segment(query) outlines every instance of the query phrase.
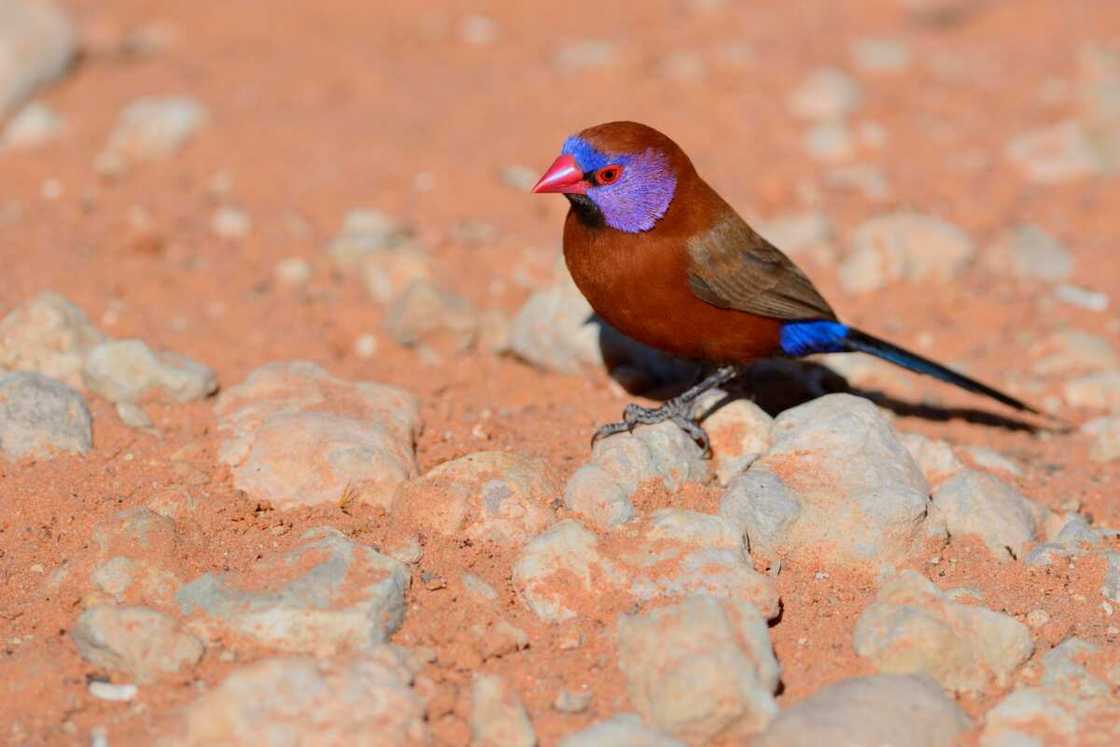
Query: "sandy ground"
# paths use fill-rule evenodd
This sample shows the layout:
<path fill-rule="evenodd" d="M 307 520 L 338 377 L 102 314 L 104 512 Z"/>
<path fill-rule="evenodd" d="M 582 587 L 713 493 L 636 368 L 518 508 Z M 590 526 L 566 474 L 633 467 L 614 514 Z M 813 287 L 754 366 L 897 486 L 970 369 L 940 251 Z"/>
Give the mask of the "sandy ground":
<path fill-rule="evenodd" d="M 481 308 L 513 312 L 551 276 L 565 204 L 504 184 L 499 171 L 513 164 L 543 170 L 567 134 L 595 122 L 630 117 L 671 133 L 725 197 L 752 219 L 818 209 L 838 226 L 840 248 L 854 225 L 877 212 L 908 206 L 956 222 L 983 247 L 1002 229 L 1028 220 L 1047 227 L 1077 259 L 1071 282 L 1120 298 L 1115 252 L 1120 242 L 1120 179 L 1099 177 L 1043 186 L 1031 183 L 1002 156 L 1010 136 L 1069 117 L 1080 47 L 1120 39 L 1120 6 L 1103 2 L 944 2 L 941 15 L 920 16 L 891 1 L 531 3 L 233 2 L 152 3 L 141 0 L 65 2 L 82 33 L 86 52 L 71 74 L 40 97 L 66 118 L 65 134 L 46 147 L 0 154 L 5 214 L 0 245 L 0 313 L 47 289 L 64 294 L 114 337 L 135 337 L 208 363 L 227 387 L 270 360 L 313 359 L 341 377 L 398 384 L 420 396 L 425 429 L 417 447 L 422 471 L 477 449 L 512 449 L 544 457 L 563 479 L 585 459 L 593 425 L 616 417 L 626 398 L 602 371 L 562 377 L 480 350 L 431 363 L 393 342 L 379 326 L 384 312 L 353 277 L 337 272 L 323 249 L 351 207 L 375 206 L 416 226 L 455 289 Z M 228 471 L 217 464 L 212 403 L 150 407 L 159 437 L 126 428 L 106 402 L 92 396 L 95 448 L 88 456 L 0 464 L 0 623 L 3 724 L 19 723 L 26 744 L 79 743 L 93 726 L 107 726 L 113 745 L 146 744 L 204 684 L 218 683 L 235 664 L 209 655 L 195 671 L 148 689 L 129 707 L 95 700 L 86 691 L 87 666 L 68 638 L 86 589 L 75 579 L 53 588 L 43 580 L 64 562 L 77 580 L 87 575 L 94 524 L 165 491 L 188 490 L 209 507 L 183 528 L 180 560 L 191 574 L 244 567 L 266 550 L 291 546 L 304 528 L 328 523 L 374 545 L 396 535 L 384 514 L 367 507 L 264 511 L 234 491 Z M 1115 339 L 1119 327 L 1114 306 L 1103 314 L 1049 300 L 1049 287 L 977 266 L 949 285 L 901 283 L 858 297 L 841 291 L 834 262 L 803 262 L 843 318 L 1011 388 L 1028 379 L 1032 343 L 1066 326 Z M 620 611 L 604 600 L 581 625 L 590 643 L 573 651 L 525 610 L 508 584 L 500 592 L 504 610 L 533 640 L 529 650 L 484 664 L 517 686 L 544 745 L 593 720 L 629 708 L 623 681 L 601 633 Z M 802 124 L 789 113 L 785 97 L 810 71 L 828 64 L 851 68 L 850 42 L 875 35 L 904 40 L 913 57 L 901 73 L 858 74 L 865 96 L 854 120 L 881 126 L 887 135 L 879 147 L 859 145 L 851 162 L 879 168 L 891 194 L 880 200 L 826 178 L 833 167 L 805 154 Z M 874 580 L 838 573 L 814 582 L 819 567 L 798 566 L 779 578 L 785 613 L 771 633 L 784 673 L 783 706 L 841 677 L 871 671 L 850 648 L 853 620 L 874 594 Z M 1093 464 L 1082 435 L 1044 436 L 962 420 L 902 415 L 897 428 L 998 450 L 1023 465 L 1016 486 L 1051 508 L 1078 505 L 1103 526 L 1120 524 L 1116 501 L 1120 463 Z M 1020 617 L 1043 606 L 1053 619 L 1037 636 L 1042 648 L 1071 634 L 1115 646 L 1097 591 L 1102 569 L 1088 561 L 1074 574 L 995 565 L 965 543 L 945 551 L 943 585 L 977 586 L 990 607 Z M 176 157 L 139 167 L 117 182 L 101 179 L 92 168 L 121 107 L 145 94 L 189 94 L 209 107 L 212 120 Z M 415 584 L 399 644 L 437 649 L 441 666 L 428 674 L 444 689 L 450 715 L 432 724 L 435 739 L 454 745 L 468 738 L 460 686 L 477 666 L 459 633 L 470 610 L 454 592 Z M 504 574 L 511 557 L 449 543 L 426 546 L 423 570 L 448 577 L 464 569 Z M 615 59 L 605 66 L 566 71 L 555 61 L 561 49 L 591 39 L 612 42 Z M 973 397 L 915 377 L 898 400 L 994 409 Z M 132 28 L 166 28 L 171 41 L 150 56 L 107 54 Z M 218 239 L 209 228 L 217 204 L 235 204 L 252 217 L 253 229 L 243 240 Z M 643 505 L 717 509 L 719 490 L 713 486 L 684 495 L 642 494 Z M 549 708 L 558 687 L 576 683 L 594 690 L 593 707 L 580 715 Z M 285 257 L 304 257 L 313 269 L 308 285 L 291 290 L 275 283 L 272 268 Z M 493 42 L 474 45 L 462 38 L 462 19 L 477 12 L 497 23 Z M 488 224 L 494 233 L 480 244 L 462 240 L 464 220 Z M 354 341 L 371 332 L 379 343 L 372 359 L 356 355 Z M 961 703 L 976 716 L 1003 694 L 995 691 Z M 1016 390 L 1040 402 L 1059 394 L 1060 379 L 1037 391 Z M 141 235 L 130 218 L 140 208 L 152 226 Z M 680 53 L 702 64 L 700 72 L 670 62 Z M 1077 423 L 1092 413 L 1062 408 L 1062 415 Z"/>

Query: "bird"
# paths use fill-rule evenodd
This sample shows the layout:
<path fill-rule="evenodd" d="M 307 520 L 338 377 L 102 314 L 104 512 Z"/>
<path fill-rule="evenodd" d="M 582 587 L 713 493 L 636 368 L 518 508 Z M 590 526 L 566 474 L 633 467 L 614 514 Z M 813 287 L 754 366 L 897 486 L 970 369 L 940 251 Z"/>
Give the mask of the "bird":
<path fill-rule="evenodd" d="M 711 453 L 709 436 L 693 417 L 693 406 L 701 395 L 738 377 L 747 363 L 766 357 L 798 358 L 818 353 L 861 352 L 941 380 L 1023 412 L 1042 414 L 1029 404 L 920 355 L 842 322 L 806 274 L 788 257 L 753 229 L 697 172 L 689 157 L 672 139 L 652 127 L 632 121 L 615 121 L 590 127 L 565 139 L 558 157 L 530 190 L 534 193 L 560 193 L 570 202 L 563 230 L 563 254 L 571 277 L 596 314 L 628 337 L 676 357 L 701 363 L 702 379 L 656 408 L 627 404 L 621 420 L 596 429 L 592 442 L 648 424 L 672 421 L 693 438 L 706 455 Z"/>

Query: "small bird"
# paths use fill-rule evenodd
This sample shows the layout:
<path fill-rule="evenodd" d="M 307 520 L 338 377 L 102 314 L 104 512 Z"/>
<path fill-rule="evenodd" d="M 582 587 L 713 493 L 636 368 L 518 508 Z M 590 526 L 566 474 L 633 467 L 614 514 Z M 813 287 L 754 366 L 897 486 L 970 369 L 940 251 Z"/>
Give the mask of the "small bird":
<path fill-rule="evenodd" d="M 842 323 L 803 271 L 751 227 L 697 173 L 689 158 L 673 140 L 651 127 L 636 122 L 616 121 L 591 127 L 567 139 L 555 161 L 531 190 L 535 193 L 562 193 L 571 204 L 564 226 L 563 251 L 570 274 L 597 314 L 625 335 L 674 356 L 706 363 L 708 375 L 686 391 L 656 408 L 627 405 L 622 421 L 601 426 L 591 441 L 669 419 L 684 429 L 708 454 L 709 436 L 691 417 L 698 396 L 737 377 L 743 365 L 755 359 L 777 356 L 800 357 L 816 353 L 863 352 L 986 396 L 1018 410 L 1040 414 L 1028 404 L 898 346 Z"/>

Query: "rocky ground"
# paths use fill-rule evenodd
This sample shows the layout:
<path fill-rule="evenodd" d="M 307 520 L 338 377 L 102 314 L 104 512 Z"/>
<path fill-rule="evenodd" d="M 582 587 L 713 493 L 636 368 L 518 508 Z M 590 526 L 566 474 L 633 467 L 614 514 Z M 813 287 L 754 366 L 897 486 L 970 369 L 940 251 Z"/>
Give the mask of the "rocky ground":
<path fill-rule="evenodd" d="M 1120 6 L 1102 2 L 930 0 L 599 3 L 275 3 L 0 0 L 0 636 L 0 741 L 11 744 L 736 745 L 901 744 L 999 746 L 1120 743 L 1120 315 L 1120 217 Z M 807 269 L 844 318 L 1030 399 L 1071 426 L 1038 428 L 983 400 L 859 357 L 758 364 L 743 384 L 704 401 L 715 454 L 709 461 L 670 424 L 588 445 L 589 435 L 635 395 L 668 391 L 689 369 L 585 321 L 589 310 L 557 261 L 564 201 L 526 194 L 569 132 L 615 117 L 643 120 L 674 135 L 721 193 Z"/>

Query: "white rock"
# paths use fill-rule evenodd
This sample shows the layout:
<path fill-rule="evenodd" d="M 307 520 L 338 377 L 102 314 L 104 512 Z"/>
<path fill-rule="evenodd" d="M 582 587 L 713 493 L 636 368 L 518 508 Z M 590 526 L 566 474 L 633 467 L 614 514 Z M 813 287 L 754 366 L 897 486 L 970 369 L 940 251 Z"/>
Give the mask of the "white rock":
<path fill-rule="evenodd" d="M 204 398 L 217 390 L 218 384 L 215 372 L 208 367 L 179 354 L 171 352 L 153 352 L 142 340 L 115 340 L 99 344 L 88 353 L 82 373 L 84 383 L 90 390 L 114 402 L 135 402 L 151 394 L 162 400 L 182 403 Z"/>
<path fill-rule="evenodd" d="M 685 743 L 643 724 L 641 718 L 634 714 L 618 714 L 608 719 L 597 722 L 578 732 L 565 737 L 557 743 L 557 747 L 684 747 Z"/>
<path fill-rule="evenodd" d="M 853 643 L 856 654 L 870 659 L 879 672 L 895 674 L 928 674 L 948 690 L 959 692 L 982 692 L 990 686 L 1007 687 L 1011 674 L 1030 657 L 1034 647 L 1029 630 L 1014 618 L 982 607 L 957 603 L 918 573 L 908 569 L 884 583 L 872 604 L 862 612 L 855 626 Z"/>
<path fill-rule="evenodd" d="M 410 240 L 413 232 L 410 227 L 383 212 L 372 209 L 353 209 L 346 214 L 340 231 L 330 243 L 328 253 L 335 262 L 344 269 L 354 267 L 364 257 L 379 251 L 395 248 Z"/>
<path fill-rule="evenodd" d="M 1103 312 L 1109 307 L 1111 300 L 1108 294 L 1106 293 L 1068 284 L 1060 284 L 1054 288 L 1054 296 L 1065 303 L 1092 311 Z"/>
<path fill-rule="evenodd" d="M 0 367 L 18 371 L 33 371 L 63 382 L 73 387 L 81 386 L 81 371 L 88 352 L 105 340 L 105 336 L 93 325 L 82 311 L 57 293 L 44 292 L 14 309 L 0 321 Z"/>
<path fill-rule="evenodd" d="M 402 294 L 412 285 L 419 281 L 431 281 L 433 277 L 432 260 L 426 251 L 414 244 L 407 244 L 389 249 L 381 249 L 369 252 L 356 262 L 363 283 L 372 298 L 379 303 L 388 303 Z"/>
<path fill-rule="evenodd" d="M 928 486 L 920 469 L 872 402 L 846 394 L 831 394 L 784 412 L 776 420 L 771 432 L 772 446 L 742 475 L 733 481 L 721 500 L 721 515 L 746 535 L 751 554 L 771 561 L 807 551 L 838 564 L 876 567 L 904 560 L 920 536 L 928 505 Z"/>
<path fill-rule="evenodd" d="M 984 254 L 986 266 L 995 272 L 1002 274 L 1009 270 L 1018 277 L 1053 282 L 1064 280 L 1071 276 L 1074 266 L 1074 259 L 1069 250 L 1055 238 L 1036 225 L 1027 224 L 1015 227 L 1001 234 Z"/>
<path fill-rule="evenodd" d="M 207 109 L 195 99 L 183 96 L 157 97 L 153 96 L 135 100 L 122 111 L 101 158 L 116 159 L 126 166 L 130 163 L 163 159 L 176 154 L 198 130 L 208 122 L 209 116 Z"/>
<path fill-rule="evenodd" d="M 557 51 L 554 58 L 554 65 L 561 73 L 576 73 L 595 68 L 607 67 L 615 63 L 618 57 L 616 45 L 609 41 L 594 39 L 585 39 L 566 44 Z"/>
<path fill-rule="evenodd" d="M 929 519 L 930 528 L 936 532 L 947 531 L 950 536 L 972 535 L 980 538 L 998 560 L 1021 559 L 1027 546 L 1038 538 L 1041 523 L 1045 516 L 1046 510 L 991 474 L 966 469 L 945 481 L 934 490 Z"/>
<path fill-rule="evenodd" d="M 274 267 L 274 276 L 279 283 L 285 286 L 294 287 L 303 286 L 310 280 L 312 273 L 312 267 L 306 259 L 298 257 L 281 259 Z"/>
<path fill-rule="evenodd" d="M 405 565 L 367 546 L 356 544 L 332 528 L 317 528 L 303 534 L 303 542 L 288 553 L 266 556 L 244 575 L 208 573 L 184 586 L 176 596 L 182 614 L 201 613 L 190 628 L 210 639 L 219 639 L 231 633 L 244 636 L 283 652 L 328 655 L 344 650 L 356 650 L 386 641 L 402 624 L 405 611 L 405 594 L 411 578 Z M 288 579 L 280 585 L 273 579 L 277 577 Z M 295 576 L 292 568 L 306 569 Z"/>
<path fill-rule="evenodd" d="M 1090 458 L 1098 462 L 1107 462 L 1120 459 L 1120 416 L 1110 416 L 1095 419 L 1082 426 L 1082 432 L 1091 436 L 1093 440 L 1089 453 Z"/>
<path fill-rule="evenodd" d="M 444 290 L 425 280 L 416 280 L 410 285 L 388 307 L 383 323 L 389 336 L 402 345 L 409 347 L 445 343 L 458 351 L 466 350 L 474 344 L 477 338 L 479 321 L 478 312 L 467 300 L 456 294 Z"/>
<path fill-rule="evenodd" d="M 252 228 L 252 220 L 246 212 L 240 209 L 229 206 L 222 206 L 216 209 L 211 219 L 211 230 L 216 236 L 226 239 L 241 239 L 247 237 Z"/>
<path fill-rule="evenodd" d="M 32 102 L 23 108 L 10 119 L 0 135 L 0 148 L 30 148 L 45 144 L 59 135 L 63 128 L 63 120 L 48 106 L 40 102 Z"/>
<path fill-rule="evenodd" d="M 991 471 L 1018 477 L 1023 475 L 1023 468 L 1012 459 L 1003 454 L 990 448 L 978 446 L 965 447 L 964 451 L 978 467 Z"/>
<path fill-rule="evenodd" d="M 899 433 L 899 440 L 907 449 L 918 464 L 930 486 L 935 487 L 948 478 L 965 469 L 964 465 L 947 442 L 937 439 L 931 439 L 915 433 Z"/>
<path fill-rule="evenodd" d="M 309 657 L 281 657 L 265 659 L 233 672 L 222 683 L 185 708 L 183 729 L 169 743 L 175 747 L 204 747 L 221 744 L 251 744 L 266 747 L 290 747 L 294 745 L 352 745 L 356 747 L 417 747 L 428 742 L 421 699 L 410 686 L 414 676 L 402 652 L 388 646 L 336 661 L 317 661 Z"/>
<path fill-rule="evenodd" d="M 952 747 L 971 724 L 963 710 L 930 678 L 911 675 L 879 675 L 842 680 L 819 691 L 784 710 L 771 724 L 770 728 L 752 742 L 752 747 L 818 747 L 822 745 L 848 745 L 854 746 L 905 745 L 909 747 Z"/>
<path fill-rule="evenodd" d="M 901 280 L 913 282 L 926 281 L 944 283 L 960 275 L 971 261 L 976 251 L 972 239 L 957 226 L 935 217 L 910 212 L 896 212 L 869 219 L 856 228 L 852 238 L 851 251 L 840 265 L 840 280 L 846 291 L 857 293 L 870 292 Z"/>
<path fill-rule="evenodd" d="M 397 388 L 369 382 L 349 382 L 333 377 L 317 365 L 305 362 L 270 363 L 254 371 L 245 382 L 223 392 L 215 407 L 223 440 L 218 459 L 233 468 L 234 486 L 279 508 L 356 500 L 388 507 L 397 485 L 416 475 L 415 440 L 421 427 L 417 401 L 413 396 Z"/>
<path fill-rule="evenodd" d="M 835 239 L 835 230 L 830 220 L 821 210 L 807 212 L 783 214 L 757 223 L 759 233 L 785 253 L 793 257 L 808 256 L 823 264 L 833 261 L 834 248 L 832 244 Z"/>
<path fill-rule="evenodd" d="M 770 446 L 770 431 L 774 419 L 751 400 L 739 398 L 723 403 L 727 396 L 717 390 L 706 395 L 698 401 L 695 410 L 710 438 L 714 471 L 720 485 L 727 486 L 731 480 L 746 470 Z"/>
<path fill-rule="evenodd" d="M 788 97 L 787 104 L 791 112 L 798 117 L 811 120 L 834 120 L 852 113 L 859 105 L 862 97 L 858 83 L 846 73 L 836 68 L 822 68 L 809 75 Z"/>
<path fill-rule="evenodd" d="M 477 747 L 534 747 L 537 743 L 536 736 L 527 714 L 516 693 L 509 688 L 500 677 L 493 675 L 476 675 L 473 680 L 471 698 L 471 744 Z"/>
<path fill-rule="evenodd" d="M 82 613 L 70 634 L 82 658 L 95 666 L 111 671 L 122 671 L 143 684 L 197 665 L 205 650 L 202 641 L 182 630 L 176 619 L 156 610 L 140 607 L 95 606 Z"/>
<path fill-rule="evenodd" d="M 60 452 L 84 454 L 92 448 L 92 419 L 84 399 L 80 394 L 64 384 L 37 373 L 18 372 L 0 376 L 0 452 L 12 460 L 28 457 L 48 459 Z"/>
<path fill-rule="evenodd" d="M 1120 368 L 1087 375 L 1066 381 L 1062 392 L 1066 401 L 1070 406 L 1106 410 L 1112 412 L 1120 412 Z"/>
<path fill-rule="evenodd" d="M 553 623 L 565 621 L 576 617 L 576 611 L 566 604 L 566 588 L 573 584 L 585 593 L 602 589 L 601 583 L 618 584 L 624 580 L 623 572 L 611 561 L 600 554 L 596 535 L 574 520 L 568 519 L 558 523 L 528 543 L 513 567 L 513 583 L 525 604 L 543 621 Z M 563 586 L 558 586 L 555 579 L 558 574 L 565 579 Z"/>
<path fill-rule="evenodd" d="M 779 710 L 773 696 L 779 682 L 779 667 L 772 651 L 766 622 L 753 605 L 697 595 L 671 607 L 664 607 L 645 614 L 621 617 L 618 630 L 619 666 L 625 676 L 631 703 L 645 719 L 686 742 L 701 744 L 718 737 L 741 739 L 761 731 Z"/>
<path fill-rule="evenodd" d="M 826 162 L 842 162 L 851 159 L 855 153 L 855 145 L 852 133 L 846 121 L 842 120 L 830 120 L 814 123 L 804 134 L 803 145 L 807 154 L 812 157 Z"/>
<path fill-rule="evenodd" d="M 101 700 L 116 702 L 128 702 L 134 699 L 138 693 L 138 687 L 134 684 L 129 683 L 123 684 L 114 684 L 102 681 L 95 680 L 90 682 L 88 688 L 90 695 Z M 103 741 L 107 747 L 107 739 Z M 91 737 L 91 747 L 94 741 Z"/>
<path fill-rule="evenodd" d="M 1117 355 L 1111 342 L 1106 338 L 1073 329 L 1065 329 L 1051 335 L 1032 348 L 1032 353 L 1038 353 L 1042 355 L 1032 366 L 1032 371 L 1043 376 L 1054 375 L 1065 375 L 1120 368 L 1120 356 Z"/>
<path fill-rule="evenodd" d="M 76 50 L 76 33 L 65 15 L 51 2 L 19 0 L 4 0 L 0 5 L 0 121 L 12 113 L 40 87 L 62 76 L 68 68 Z"/>
<path fill-rule="evenodd" d="M 1019 168 L 1029 180 L 1042 184 L 1053 184 L 1099 174 L 1105 166 L 1081 122 L 1074 120 L 1067 120 L 1058 124 L 1023 133 L 1011 139 L 1004 150 L 1007 158 Z"/>

